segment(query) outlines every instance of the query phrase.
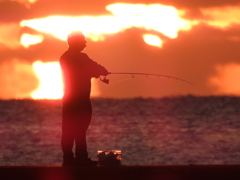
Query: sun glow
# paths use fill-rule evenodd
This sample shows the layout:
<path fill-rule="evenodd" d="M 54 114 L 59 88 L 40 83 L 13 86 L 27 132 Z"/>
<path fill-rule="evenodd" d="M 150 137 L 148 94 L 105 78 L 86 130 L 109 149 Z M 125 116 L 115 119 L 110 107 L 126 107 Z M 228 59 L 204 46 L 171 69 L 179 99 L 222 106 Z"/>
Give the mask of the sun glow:
<path fill-rule="evenodd" d="M 105 8 L 110 11 L 117 17 L 128 25 L 125 27 L 136 27 L 143 28 L 149 30 L 154 30 L 161 33 L 170 38 L 176 38 L 179 30 L 188 30 L 191 28 L 191 24 L 189 21 L 185 20 L 180 17 L 180 12 L 175 8 L 171 6 L 167 6 L 159 4 L 152 4 L 148 5 L 142 4 L 114 4 L 106 6 L 108 7 Z"/>
<path fill-rule="evenodd" d="M 94 41 L 100 41 L 104 40 L 107 34 L 114 34 L 125 30 L 126 29 L 134 27 L 140 28 L 148 30 L 155 31 L 164 35 L 170 38 L 176 38 L 180 30 L 190 30 L 193 24 L 189 21 L 182 19 L 180 16 L 181 13 L 175 8 L 171 6 L 166 6 L 159 4 L 152 4 L 148 5 L 142 4 L 112 4 L 105 7 L 109 11 L 114 15 L 104 16 L 81 16 L 77 17 L 65 16 L 52 16 L 44 18 L 39 19 L 25 20 L 20 23 L 21 26 L 27 26 L 31 28 L 35 29 L 39 31 L 49 33 L 58 38 L 62 40 L 66 40 L 67 35 L 74 30 L 81 30 L 86 36 Z"/>
<path fill-rule="evenodd" d="M 43 36 L 39 35 L 36 36 L 28 34 L 23 34 L 21 37 L 21 43 L 24 47 L 28 48 L 29 46 L 34 44 L 41 43 L 43 39 Z"/>
<path fill-rule="evenodd" d="M 145 34 L 144 36 L 143 34 L 144 41 L 148 44 L 153 46 L 162 47 L 162 43 L 164 43 L 162 41 L 158 36 L 149 34 Z"/>
<path fill-rule="evenodd" d="M 35 99 L 43 99 L 41 98 L 48 99 L 58 99 L 62 97 L 63 95 L 63 85 L 61 77 L 61 71 L 59 63 L 57 62 L 42 63 L 41 61 L 37 61 L 33 63 L 33 68 L 36 74 L 39 79 L 39 85 L 38 89 L 31 94 L 31 97 Z"/>
<path fill-rule="evenodd" d="M 33 63 L 33 69 L 36 74 L 36 75 L 39 80 L 39 85 L 37 89 L 33 92 L 31 93 L 31 97 L 34 99 L 58 99 L 62 98 L 63 94 L 63 86 L 62 75 L 60 66 L 59 62 L 52 62 L 44 63 L 40 61 L 37 61 Z M 99 96 L 99 92 L 98 87 L 96 82 L 92 78 L 92 85 L 91 96 Z"/>

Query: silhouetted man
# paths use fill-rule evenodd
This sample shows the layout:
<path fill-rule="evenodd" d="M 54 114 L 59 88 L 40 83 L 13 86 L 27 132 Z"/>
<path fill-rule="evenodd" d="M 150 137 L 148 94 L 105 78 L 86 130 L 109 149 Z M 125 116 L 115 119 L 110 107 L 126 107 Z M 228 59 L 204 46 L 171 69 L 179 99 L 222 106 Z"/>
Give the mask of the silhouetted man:
<path fill-rule="evenodd" d="M 61 143 L 63 154 L 63 166 L 93 166 L 97 165 L 97 161 L 92 161 L 88 156 L 86 138 L 86 132 L 89 126 L 91 120 L 92 112 L 92 108 L 90 100 L 91 82 L 91 78 L 97 78 L 101 75 L 108 76 L 108 71 L 102 66 L 98 64 L 89 58 L 86 54 L 81 52 L 85 49 L 87 43 L 84 36 L 81 32 L 77 31 L 69 34 L 67 40 L 69 47 L 67 51 L 62 55 L 60 59 L 60 63 L 63 75 L 64 89 L 63 103 L 62 112 L 62 136 Z M 74 142 L 76 146 L 75 151 L 75 156 L 72 150 Z"/>

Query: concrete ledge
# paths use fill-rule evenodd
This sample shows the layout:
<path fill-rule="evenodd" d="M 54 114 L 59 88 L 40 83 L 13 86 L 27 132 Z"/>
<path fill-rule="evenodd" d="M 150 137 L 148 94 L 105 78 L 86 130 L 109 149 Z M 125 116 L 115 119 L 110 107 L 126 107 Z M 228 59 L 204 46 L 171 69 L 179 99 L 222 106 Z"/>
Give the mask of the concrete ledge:
<path fill-rule="evenodd" d="M 0 166 L 0 179 L 3 180 L 89 180 L 131 180 L 194 180 L 220 180 L 224 179 L 229 180 L 240 180 L 240 165 L 158 165 L 154 166 L 109 166 L 87 167 L 75 168 L 73 167 L 69 168 L 58 166 Z"/>

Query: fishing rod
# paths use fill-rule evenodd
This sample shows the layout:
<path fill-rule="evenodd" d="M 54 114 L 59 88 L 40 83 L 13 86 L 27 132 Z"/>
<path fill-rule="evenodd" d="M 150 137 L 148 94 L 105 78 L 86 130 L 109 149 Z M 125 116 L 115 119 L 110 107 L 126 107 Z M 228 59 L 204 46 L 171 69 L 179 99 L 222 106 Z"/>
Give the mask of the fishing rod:
<path fill-rule="evenodd" d="M 186 80 L 172 76 L 158 74 L 144 73 L 132 73 L 126 72 L 128 73 L 118 72 L 109 72 L 109 74 L 113 74 L 124 75 L 132 75 L 133 79 L 134 77 L 134 75 L 143 75 L 147 77 L 150 76 L 155 76 L 159 78 L 160 77 L 168 78 L 169 79 L 173 79 L 185 82 L 193 86 L 195 86 L 194 84 Z M 103 79 L 100 78 L 100 80 L 107 84 L 109 84 L 109 79 L 105 78 L 107 77 L 105 75 Z"/>

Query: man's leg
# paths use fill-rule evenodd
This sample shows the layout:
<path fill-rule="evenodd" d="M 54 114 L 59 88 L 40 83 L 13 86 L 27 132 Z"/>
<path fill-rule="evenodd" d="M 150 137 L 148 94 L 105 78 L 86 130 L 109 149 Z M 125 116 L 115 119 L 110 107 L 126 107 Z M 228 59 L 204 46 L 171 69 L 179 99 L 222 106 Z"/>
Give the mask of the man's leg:
<path fill-rule="evenodd" d="M 79 120 L 75 129 L 75 138 L 76 148 L 75 153 L 77 162 L 78 161 L 82 161 L 88 159 L 87 145 L 86 138 L 86 133 L 90 123 L 91 119 L 91 113 L 89 114 L 85 114 L 81 115 L 81 120 Z"/>
<path fill-rule="evenodd" d="M 76 148 L 75 152 L 76 158 L 76 165 L 79 166 L 96 166 L 97 164 L 97 162 L 91 161 L 88 157 L 87 146 L 86 137 L 86 133 L 91 121 L 92 113 L 92 108 L 90 100 L 86 100 L 88 101 L 85 101 L 80 111 L 75 132 L 75 138 Z"/>
<path fill-rule="evenodd" d="M 67 108 L 63 107 L 62 116 L 62 134 L 61 143 L 63 154 L 63 166 L 73 166 L 74 164 L 74 155 L 72 150 L 74 141 L 74 127 L 75 129 L 74 122 L 74 116 L 73 118 L 69 112 L 68 112 Z"/>

